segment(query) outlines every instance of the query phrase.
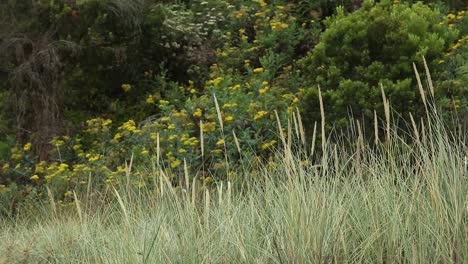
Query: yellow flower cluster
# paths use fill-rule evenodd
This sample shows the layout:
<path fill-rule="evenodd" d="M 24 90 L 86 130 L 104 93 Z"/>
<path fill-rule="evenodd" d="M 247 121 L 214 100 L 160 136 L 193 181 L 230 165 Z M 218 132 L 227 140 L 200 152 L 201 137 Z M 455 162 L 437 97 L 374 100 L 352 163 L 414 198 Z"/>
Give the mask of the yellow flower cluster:
<path fill-rule="evenodd" d="M 15 147 L 11 149 L 11 159 L 14 160 L 19 160 L 23 157 L 23 153 L 17 148 Z"/>
<path fill-rule="evenodd" d="M 202 126 L 203 132 L 207 133 L 212 132 L 214 132 L 216 129 L 216 123 L 214 122 L 207 122 L 209 123 L 204 123 Z"/>
<path fill-rule="evenodd" d="M 195 146 L 199 145 L 199 140 L 195 137 L 189 137 L 185 134 L 181 137 L 180 141 L 185 145 L 194 147 Z"/>
<path fill-rule="evenodd" d="M 210 85 L 218 86 L 222 81 L 223 79 L 222 77 L 218 77 L 209 81 L 208 82 L 209 86 Z"/>
<path fill-rule="evenodd" d="M 45 177 L 46 180 L 49 181 L 55 177 L 65 172 L 68 172 L 69 166 L 69 165 L 65 163 L 61 163 L 61 164 L 57 166 L 57 163 L 52 163 L 47 169 L 47 174 Z"/>
<path fill-rule="evenodd" d="M 65 143 L 65 141 L 61 140 L 57 137 L 53 137 L 53 138 L 50 142 L 50 144 L 56 147 L 60 147 L 64 145 Z"/>
<path fill-rule="evenodd" d="M 86 121 L 87 127 L 88 128 L 84 131 L 91 134 L 97 134 L 109 132 L 109 128 L 112 123 L 112 119 L 95 118 Z"/>
<path fill-rule="evenodd" d="M 260 67 L 261 68 L 257 68 L 253 69 L 253 72 L 256 73 L 260 73 L 264 72 L 264 68 Z"/>
<path fill-rule="evenodd" d="M 233 116 L 229 115 L 225 116 L 223 119 L 223 121 L 228 122 L 232 121 L 234 118 Z"/>
<path fill-rule="evenodd" d="M 234 91 L 241 89 L 240 88 L 242 87 L 238 84 L 233 86 L 232 86 L 227 89 Z"/>
<path fill-rule="evenodd" d="M 32 144 L 33 143 L 28 143 L 24 145 L 23 150 L 27 152 L 27 151 L 31 150 Z"/>
<path fill-rule="evenodd" d="M 155 102 L 155 97 L 152 96 L 154 95 L 149 95 L 146 100 L 146 103 L 149 104 L 154 104 Z"/>
<path fill-rule="evenodd" d="M 169 101 L 165 100 L 159 100 L 159 106 L 162 107 L 167 106 L 169 103 Z"/>
<path fill-rule="evenodd" d="M 39 163 L 35 165 L 35 173 L 44 173 L 45 171 L 45 161 L 43 161 L 39 162 Z"/>
<path fill-rule="evenodd" d="M 101 154 L 95 154 L 88 153 L 85 157 L 87 158 L 89 162 L 93 162 L 99 160 L 103 157 Z"/>
<path fill-rule="evenodd" d="M 260 111 L 256 113 L 254 117 L 254 120 L 257 120 L 263 117 L 267 114 L 269 113 L 266 111 Z"/>
<path fill-rule="evenodd" d="M 274 31 L 282 31 L 288 28 L 289 27 L 287 23 L 282 22 L 276 19 L 272 19 L 270 22 L 271 29 Z"/>
<path fill-rule="evenodd" d="M 128 121 L 123 124 L 123 125 L 118 128 L 119 131 L 124 131 L 135 132 L 137 130 L 136 125 L 134 121 L 135 120 L 128 120 Z"/>
<path fill-rule="evenodd" d="M 127 92 L 131 90 L 132 86 L 129 84 L 123 84 L 122 83 L 121 88 L 124 92 Z"/>
<path fill-rule="evenodd" d="M 267 87 L 259 89 L 259 93 L 262 94 L 266 93 L 267 92 L 269 88 Z"/>
<path fill-rule="evenodd" d="M 202 115 L 203 114 L 202 109 L 198 108 L 197 108 L 195 112 L 193 114 L 194 117 L 200 118 Z"/>
<path fill-rule="evenodd" d="M 186 110 L 183 110 L 179 111 L 172 111 L 172 116 L 178 118 L 180 118 L 187 117 L 187 113 Z"/>
<path fill-rule="evenodd" d="M 236 103 L 227 103 L 223 105 L 222 108 L 224 109 L 229 108 L 236 107 L 239 105 Z"/>

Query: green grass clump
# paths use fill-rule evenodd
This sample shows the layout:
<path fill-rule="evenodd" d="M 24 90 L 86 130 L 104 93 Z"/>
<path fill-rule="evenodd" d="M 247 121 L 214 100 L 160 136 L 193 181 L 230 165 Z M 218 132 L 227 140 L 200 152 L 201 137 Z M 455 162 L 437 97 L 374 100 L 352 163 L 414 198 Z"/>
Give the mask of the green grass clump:
<path fill-rule="evenodd" d="M 301 144 L 292 144 L 294 137 L 301 138 L 302 133 L 291 131 L 280 139 L 284 147 L 276 152 L 276 158 L 266 163 L 257 171 L 247 166 L 240 172 L 242 180 L 216 182 L 210 187 L 188 176 L 177 186 L 166 177 L 167 172 L 160 170 L 152 171 L 156 188 L 138 188 L 131 184 L 123 184 L 96 193 L 90 185 L 87 192 L 73 194 L 75 203 L 62 207 L 54 201 L 54 194 L 49 190 L 49 203 L 32 202 L 21 207 L 15 217 L 0 221 L 0 263 L 291 263 L 425 263 L 466 263 L 468 259 L 468 212 L 467 156 L 465 136 L 449 134 L 440 125 L 428 124 L 422 128 L 415 127 L 414 135 L 402 137 L 391 131 L 385 142 L 377 141 L 370 145 L 365 144 L 359 128 L 357 138 L 324 143 L 324 151 L 306 154 Z M 134 173 L 129 166 L 126 173 Z"/>

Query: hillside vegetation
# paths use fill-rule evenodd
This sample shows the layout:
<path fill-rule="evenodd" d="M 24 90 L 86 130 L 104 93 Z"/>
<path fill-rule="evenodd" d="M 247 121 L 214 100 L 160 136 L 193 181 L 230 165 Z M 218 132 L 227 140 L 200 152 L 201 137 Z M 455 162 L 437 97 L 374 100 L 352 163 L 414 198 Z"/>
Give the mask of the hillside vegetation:
<path fill-rule="evenodd" d="M 74 262 L 103 263 L 165 262 L 222 263 L 230 262 L 327 263 L 365 262 L 380 263 L 420 262 L 464 263 L 468 260 L 467 199 L 468 51 L 468 10 L 466 1 L 314 0 L 303 1 L 265 0 L 248 1 L 192 0 L 144 0 L 12 1 L 0 1 L 0 242 L 0 263 Z"/>

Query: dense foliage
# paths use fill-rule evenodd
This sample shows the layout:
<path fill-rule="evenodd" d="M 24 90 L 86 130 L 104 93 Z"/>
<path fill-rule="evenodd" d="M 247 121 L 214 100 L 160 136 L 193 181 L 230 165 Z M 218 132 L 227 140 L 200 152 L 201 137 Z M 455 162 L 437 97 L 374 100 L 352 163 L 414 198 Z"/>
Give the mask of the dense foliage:
<path fill-rule="evenodd" d="M 423 57 L 429 62 L 429 69 L 436 69 L 437 62 L 443 59 L 445 51 L 457 49 L 460 45 L 455 41 L 459 33 L 454 27 L 440 21 L 440 13 L 421 3 L 413 4 L 393 4 L 389 1 L 383 1 L 375 5 L 367 1 L 360 10 L 346 15 L 343 9 L 339 9 L 337 14 L 325 21 L 326 29 L 321 36 L 321 40 L 302 62 L 305 78 L 311 87 L 305 90 L 304 108 L 307 113 L 306 119 L 313 120 L 319 114 L 317 85 L 322 87 L 327 115 L 335 126 L 343 126 L 347 123 L 349 110 L 356 118 L 367 120 L 367 123 L 373 123 L 375 110 L 379 116 L 384 116 L 381 89 L 382 85 L 392 106 L 403 114 L 412 113 L 418 119 L 425 114 L 414 73 L 413 62 L 420 70 L 424 71 Z M 439 104 L 449 110 L 453 109 L 449 102 L 455 100 L 466 106 L 467 91 L 455 85 L 451 87 L 437 86 L 433 96 Z M 466 16 L 459 16 L 456 20 L 463 20 Z M 442 100 L 448 105 L 441 105 Z"/>
<path fill-rule="evenodd" d="M 278 146 L 278 119 L 284 130 L 289 121 L 304 118 L 307 127 L 305 141 L 310 142 L 314 123 L 320 120 L 318 84 L 321 88 L 330 127 L 344 125 L 350 111 L 365 124 L 374 117 L 374 111 L 383 119 L 380 83 L 396 111 L 405 116 L 410 112 L 416 117 L 423 113 L 413 67 L 413 61 L 425 81 L 423 55 L 434 80 L 434 96 L 446 116 L 462 115 L 466 110 L 468 72 L 467 67 L 468 19 L 462 1 L 376 1 L 345 0 L 341 1 L 229 1 L 211 0 L 163 1 L 155 0 L 11 1 L 0 2 L 0 97 L 3 113 L 0 117 L 0 162 L 0 198 L 13 202 L 26 196 L 45 195 L 45 185 L 56 191 L 59 200 L 70 201 L 72 191 L 86 187 L 90 180 L 102 189 L 126 180 L 137 186 L 153 186 L 150 170 L 140 170 L 127 179 L 126 166 L 131 161 L 144 168 L 168 168 L 174 185 L 178 185 L 186 170 L 198 172 L 197 179 L 208 186 L 221 179 L 239 179 L 240 151 L 255 172 L 258 164 L 273 161 L 272 149 Z M 15 203 L 5 202 L 0 210 L 11 213 Z"/>

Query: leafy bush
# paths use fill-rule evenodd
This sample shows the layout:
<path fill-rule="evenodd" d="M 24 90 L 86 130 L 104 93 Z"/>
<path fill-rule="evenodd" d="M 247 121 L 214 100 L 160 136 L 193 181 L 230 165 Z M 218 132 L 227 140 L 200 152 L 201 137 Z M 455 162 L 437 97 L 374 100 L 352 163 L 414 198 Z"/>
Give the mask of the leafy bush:
<path fill-rule="evenodd" d="M 411 112 L 413 115 L 422 113 L 422 105 L 414 78 L 413 61 L 419 69 L 424 69 L 422 62 L 423 55 L 432 67 L 441 58 L 445 50 L 449 48 L 459 33 L 441 22 L 441 14 L 420 3 L 410 5 L 405 3 L 395 4 L 390 1 L 383 1 L 376 4 L 371 1 L 365 1 L 362 8 L 350 14 L 345 14 L 343 9 L 339 7 L 337 15 L 329 18 L 325 21 L 327 28 L 321 37 L 321 42 L 302 61 L 304 78 L 309 86 L 304 92 L 303 108 L 306 120 L 312 120 L 318 116 L 317 84 L 321 86 L 328 120 L 339 127 L 347 123 L 349 110 L 355 117 L 369 121 L 373 119 L 373 110 L 383 115 L 381 91 L 380 85 L 384 86 L 385 92 L 390 99 L 392 106 L 401 113 L 407 114 Z M 435 95 L 438 100 L 450 97 L 448 90 L 437 90 Z"/>

